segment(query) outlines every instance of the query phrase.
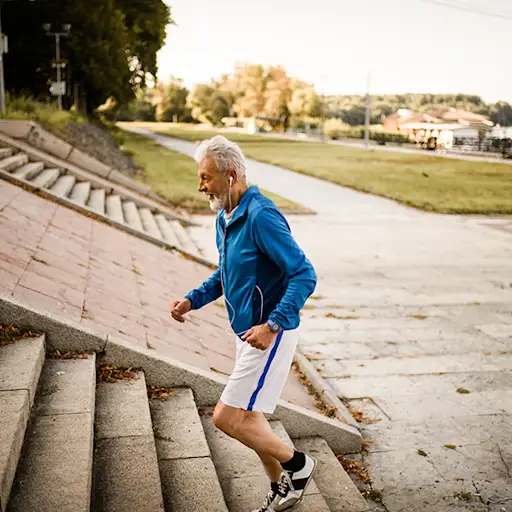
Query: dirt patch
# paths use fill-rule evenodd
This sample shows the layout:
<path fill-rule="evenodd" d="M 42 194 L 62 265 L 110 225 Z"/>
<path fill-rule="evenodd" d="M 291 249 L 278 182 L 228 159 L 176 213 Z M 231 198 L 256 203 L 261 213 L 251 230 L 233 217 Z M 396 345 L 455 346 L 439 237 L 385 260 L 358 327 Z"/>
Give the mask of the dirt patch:
<path fill-rule="evenodd" d="M 89 123 L 79 124 L 71 123 L 66 126 L 66 130 L 58 134 L 63 138 L 78 149 L 107 165 L 115 168 L 130 178 L 134 178 L 139 175 L 140 170 L 131 156 L 122 151 L 119 145 L 119 141 L 105 128 L 97 124 Z"/>

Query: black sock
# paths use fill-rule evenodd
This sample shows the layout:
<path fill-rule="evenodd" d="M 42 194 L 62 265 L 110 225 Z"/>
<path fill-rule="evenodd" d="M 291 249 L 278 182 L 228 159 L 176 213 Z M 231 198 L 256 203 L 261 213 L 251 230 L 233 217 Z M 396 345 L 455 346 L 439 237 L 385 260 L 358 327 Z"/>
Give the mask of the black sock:
<path fill-rule="evenodd" d="M 272 482 L 270 483 L 271 487 L 271 490 L 275 493 L 277 494 L 278 490 L 278 482 Z"/>
<path fill-rule="evenodd" d="M 294 450 L 294 454 L 292 458 L 287 462 L 281 463 L 282 468 L 287 471 L 296 472 L 301 470 L 305 465 L 306 461 L 304 453 Z"/>

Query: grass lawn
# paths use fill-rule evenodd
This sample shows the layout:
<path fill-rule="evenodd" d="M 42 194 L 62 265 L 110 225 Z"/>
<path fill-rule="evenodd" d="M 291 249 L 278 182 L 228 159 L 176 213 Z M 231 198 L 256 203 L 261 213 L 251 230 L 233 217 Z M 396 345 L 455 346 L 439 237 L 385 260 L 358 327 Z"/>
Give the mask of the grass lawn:
<path fill-rule="evenodd" d="M 118 136 L 122 142 L 122 149 L 132 155 L 136 162 L 143 170 L 143 178 L 145 183 L 150 186 L 152 190 L 165 198 L 173 204 L 197 213 L 207 212 L 211 213 L 206 196 L 197 191 L 198 182 L 196 162 L 189 157 L 165 148 L 144 136 L 124 131 Z M 311 211 L 296 203 L 288 200 L 276 194 L 261 190 L 266 196 L 273 200 L 282 211 L 292 213 L 311 213 Z"/>
<path fill-rule="evenodd" d="M 374 150 L 366 151 L 362 149 L 326 144 L 284 140 L 238 133 L 228 133 L 198 128 L 194 125 L 177 125 L 170 123 L 141 123 L 141 125 L 163 134 L 194 141 L 210 137 L 217 133 L 222 133 L 232 140 L 239 143 L 248 157 L 258 160 L 271 163 L 362 191 L 390 198 L 415 207 L 436 212 L 485 214 L 512 213 L 512 165 L 501 163 L 491 163 L 451 159 L 422 154 L 410 154 Z"/>

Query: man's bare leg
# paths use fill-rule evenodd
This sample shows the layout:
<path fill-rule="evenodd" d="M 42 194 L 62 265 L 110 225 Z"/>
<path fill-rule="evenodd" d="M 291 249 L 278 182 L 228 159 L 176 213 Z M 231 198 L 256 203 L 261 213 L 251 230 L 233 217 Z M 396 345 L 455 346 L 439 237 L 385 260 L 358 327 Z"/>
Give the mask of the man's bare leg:
<path fill-rule="evenodd" d="M 272 481 L 277 481 L 281 472 L 280 463 L 289 461 L 294 456 L 294 450 L 281 441 L 274 433 L 263 413 L 259 412 L 252 412 L 231 407 L 219 401 L 214 411 L 212 420 L 215 426 L 230 436 L 236 439 L 255 451 L 260 457 Z"/>
<path fill-rule="evenodd" d="M 258 455 L 263 464 L 271 482 L 278 482 L 282 471 L 282 467 L 279 461 L 272 456 L 267 454 L 257 452 Z"/>

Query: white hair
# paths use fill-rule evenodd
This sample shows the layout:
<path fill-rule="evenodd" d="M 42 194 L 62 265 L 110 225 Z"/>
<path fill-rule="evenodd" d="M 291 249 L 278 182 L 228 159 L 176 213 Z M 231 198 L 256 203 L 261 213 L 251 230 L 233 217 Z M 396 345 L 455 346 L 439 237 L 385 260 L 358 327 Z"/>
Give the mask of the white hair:
<path fill-rule="evenodd" d="M 245 158 L 241 149 L 237 144 L 218 134 L 211 139 L 203 140 L 196 150 L 194 158 L 199 165 L 206 157 L 212 157 L 216 164 L 217 168 L 221 173 L 225 173 L 230 169 L 235 170 L 238 179 L 244 184 L 247 183 Z"/>

